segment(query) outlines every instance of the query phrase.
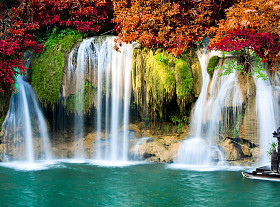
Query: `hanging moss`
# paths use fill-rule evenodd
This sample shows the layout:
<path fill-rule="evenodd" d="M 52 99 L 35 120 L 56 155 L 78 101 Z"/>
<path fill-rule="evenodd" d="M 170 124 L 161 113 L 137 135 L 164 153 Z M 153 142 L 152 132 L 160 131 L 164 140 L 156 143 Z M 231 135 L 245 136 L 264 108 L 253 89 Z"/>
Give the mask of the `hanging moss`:
<path fill-rule="evenodd" d="M 95 90 L 96 90 L 92 84 L 90 82 L 86 81 L 85 83 L 84 81 L 84 87 L 74 95 L 73 93 L 66 101 L 66 108 L 68 113 L 73 113 L 75 112 L 79 114 L 83 114 L 84 113 L 89 114 L 94 104 L 94 100 Z"/>
<path fill-rule="evenodd" d="M 193 87 L 192 92 L 194 95 L 194 96 L 198 98 L 201 91 L 203 79 L 202 81 L 202 75 L 201 66 L 196 53 L 195 51 L 190 49 L 191 50 L 186 51 L 183 56 L 182 58 L 185 60 L 190 67 L 192 73 L 193 79 Z"/>
<path fill-rule="evenodd" d="M 145 67 L 146 70 L 144 79 L 146 84 L 146 90 L 147 104 L 150 108 L 151 113 L 152 112 L 154 119 L 156 119 L 158 113 L 160 119 L 161 117 L 162 119 L 164 110 L 163 110 L 165 102 L 169 101 L 173 98 L 175 90 L 176 82 L 174 71 L 175 61 L 175 57 L 171 56 L 166 52 L 157 50 L 154 54 L 154 52 L 150 50 L 144 59 Z"/>
<path fill-rule="evenodd" d="M 147 110 L 150 119 L 157 120 L 164 120 L 168 117 L 167 108 L 170 107 L 174 110 L 178 109 L 178 113 L 180 113 L 179 109 L 183 109 L 189 101 L 193 93 L 193 78 L 191 65 L 186 61 L 186 57 L 177 58 L 160 49 L 154 50 L 145 49 L 141 50 L 137 49 L 134 53 L 134 60 L 132 66 L 132 74 L 133 88 L 140 111 L 143 116 Z M 176 104 L 176 99 L 179 104 L 174 106 L 173 104 Z"/>
<path fill-rule="evenodd" d="M 31 73 L 31 83 L 37 94 L 39 101 L 45 105 L 52 105 L 58 102 L 61 84 L 63 73 L 64 67 L 67 61 L 67 57 L 72 48 L 74 44 L 82 40 L 82 35 L 79 33 L 73 31 L 63 35 L 54 33 L 48 40 L 45 44 L 45 50 L 34 58 L 31 63 L 30 69 Z"/>
<path fill-rule="evenodd" d="M 85 113 L 89 113 L 92 108 L 94 104 L 94 96 L 96 91 L 96 87 L 95 89 L 94 87 L 90 82 L 86 82 L 84 86 L 84 111 Z"/>
<path fill-rule="evenodd" d="M 218 65 L 219 61 L 219 57 L 218 56 L 214 56 L 210 58 L 207 68 L 207 71 L 211 78 L 212 78 L 214 71 L 215 67 Z"/>
<path fill-rule="evenodd" d="M 190 67 L 184 60 L 180 59 L 176 61 L 175 69 L 176 73 L 176 92 L 178 99 L 187 101 L 188 98 L 191 93 L 193 86 L 193 79 Z"/>

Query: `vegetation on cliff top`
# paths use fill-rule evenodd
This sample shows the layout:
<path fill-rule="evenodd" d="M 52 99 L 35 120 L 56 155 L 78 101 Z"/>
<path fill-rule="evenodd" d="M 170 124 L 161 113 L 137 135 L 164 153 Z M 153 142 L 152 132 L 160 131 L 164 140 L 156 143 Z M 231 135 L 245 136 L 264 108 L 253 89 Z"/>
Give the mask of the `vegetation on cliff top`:
<path fill-rule="evenodd" d="M 210 33 L 212 27 L 216 27 L 219 20 L 224 18 L 225 14 L 225 10 L 238 1 L 234 0 L 212 0 L 196 1 L 192 0 L 188 1 L 182 0 L 171 1 L 165 0 L 137 0 L 133 1 L 127 0 L 113 0 L 114 10 L 114 21 L 116 25 L 116 30 L 119 34 L 120 41 L 127 42 L 138 41 L 145 47 L 150 48 L 163 48 L 173 55 L 181 56 L 186 49 L 202 39 L 206 35 Z"/>
<path fill-rule="evenodd" d="M 185 52 L 187 48 L 201 41 L 204 36 L 211 38 L 210 48 L 229 52 L 243 50 L 252 51 L 264 61 L 272 63 L 275 70 L 280 58 L 280 41 L 279 20 L 280 0 L 269 1 L 265 0 L 216 0 L 192 1 L 178 0 L 174 1 L 164 0 L 70 0 L 66 1 L 50 0 L 20 0 L 16 1 L 2 0 L 0 4 L 0 91 L 2 93 L 5 85 L 14 90 L 14 75 L 25 72 L 23 53 L 28 49 L 35 53 L 43 51 L 43 45 L 38 44 L 41 36 L 54 28 L 64 29 L 71 28 L 83 32 L 97 33 L 104 25 L 107 31 L 112 31 L 112 25 L 108 24 L 112 19 L 119 37 L 116 42 L 127 42 L 137 41 L 146 48 L 162 48 L 171 54 L 179 57 Z"/>
<path fill-rule="evenodd" d="M 275 0 L 271 1 L 265 0 L 242 0 L 227 11 L 226 18 L 221 20 L 218 28 L 213 39 L 212 38 L 210 48 L 229 52 L 243 50 L 247 51 L 251 50 L 264 61 L 267 61 L 273 64 L 274 69 L 278 69 L 280 58 L 280 32 L 279 28 L 280 24 L 280 0 Z"/>

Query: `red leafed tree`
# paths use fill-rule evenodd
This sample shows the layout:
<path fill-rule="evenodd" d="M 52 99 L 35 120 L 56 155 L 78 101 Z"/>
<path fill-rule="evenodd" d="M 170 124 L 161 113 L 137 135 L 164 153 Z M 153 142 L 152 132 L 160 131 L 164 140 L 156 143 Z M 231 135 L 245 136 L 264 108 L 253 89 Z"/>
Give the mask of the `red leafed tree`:
<path fill-rule="evenodd" d="M 190 0 L 188 1 L 182 0 L 114 0 L 114 11 L 115 17 L 113 21 L 116 25 L 116 30 L 119 34 L 119 40 L 126 43 L 134 41 L 139 41 L 144 47 L 153 48 L 164 48 L 169 52 L 177 56 L 180 56 L 186 48 L 200 40 L 206 35 L 216 30 L 212 28 L 215 27 L 220 19 L 224 17 L 224 9 L 229 7 L 237 1 L 221 0 Z"/>
<path fill-rule="evenodd" d="M 21 19 L 16 17 L 13 13 L 14 10 L 8 6 L 19 6 L 19 2 L 15 1 L 14 2 L 4 1 L 1 6 L 0 13 L 1 17 L 0 24 L 0 92 L 3 92 L 3 86 L 12 86 L 11 89 L 16 90 L 13 88 L 14 80 L 14 76 L 20 73 L 24 73 L 26 69 L 23 65 L 24 63 L 24 52 L 29 49 L 36 53 L 42 51 L 43 47 L 42 45 L 38 45 L 34 38 L 32 34 L 34 30 L 38 29 L 38 25 L 35 23 L 25 23 L 21 21 Z"/>
<path fill-rule="evenodd" d="M 220 21 L 219 28 L 215 36 L 211 41 L 210 48 L 229 52 L 243 48 L 250 49 L 254 51 L 263 61 L 267 61 L 276 64 L 280 59 L 280 0 L 242 0 L 241 2 L 230 8 L 227 12 L 226 19 Z"/>
<path fill-rule="evenodd" d="M 56 26 L 63 27 L 74 28 L 81 32 L 90 31 L 97 32 L 102 24 L 108 17 L 108 13 L 112 13 L 111 1 L 99 0 L 69 0 L 65 1 L 57 0 L 23 0 L 20 7 L 15 9 L 15 15 L 20 17 L 26 22 L 37 22 L 41 29 L 42 28 Z"/>
<path fill-rule="evenodd" d="M 0 2 L 0 84 L 0 92 L 3 92 L 4 86 L 8 86 L 13 90 L 15 90 L 13 86 L 14 82 L 14 76 L 18 74 L 24 74 L 26 69 L 23 65 L 24 61 L 24 52 L 27 50 L 37 53 L 43 50 L 43 45 L 39 45 L 37 42 L 36 36 L 38 32 L 43 33 L 55 27 L 64 28 L 71 28 L 76 29 L 81 32 L 97 32 L 103 23 L 105 23 L 108 18 L 108 14 L 112 13 L 112 8 L 111 1 L 107 0 L 69 0 L 65 1 L 57 0 L 21 0 L 17 1 L 7 0 Z"/>

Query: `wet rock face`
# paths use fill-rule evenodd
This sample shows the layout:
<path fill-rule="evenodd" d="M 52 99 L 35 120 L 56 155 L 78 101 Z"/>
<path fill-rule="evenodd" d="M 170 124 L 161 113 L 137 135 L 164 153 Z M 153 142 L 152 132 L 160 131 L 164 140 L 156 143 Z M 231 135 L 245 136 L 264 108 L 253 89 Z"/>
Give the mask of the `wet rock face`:
<path fill-rule="evenodd" d="M 132 123 L 129 127 L 131 133 L 130 137 L 129 148 L 129 156 L 128 156 L 130 160 L 142 160 L 150 162 L 171 163 L 176 159 L 177 154 L 180 144 L 180 139 L 183 138 L 175 134 L 166 136 L 160 135 L 156 131 L 143 129 Z M 73 132 L 68 131 L 69 136 L 65 134 L 64 137 L 69 137 L 69 139 L 63 139 L 55 138 L 56 141 L 52 143 L 52 148 L 55 158 L 74 158 L 75 146 L 80 145 L 84 146 L 85 152 L 85 157 L 92 159 L 95 157 L 96 151 L 96 139 L 97 133 L 92 131 L 87 133 L 84 138 L 83 138 L 74 142 L 71 138 L 71 133 Z M 104 146 L 110 142 L 110 134 L 107 138 L 102 132 L 102 136 L 101 145 L 105 145 Z"/>
<path fill-rule="evenodd" d="M 164 136 L 166 137 L 155 138 L 151 138 L 142 142 L 142 143 L 137 146 L 137 152 L 135 152 L 135 148 L 131 153 L 137 153 L 143 160 L 152 162 L 169 163 L 173 163 L 176 158 L 178 149 L 179 149 L 180 143 L 177 139 L 176 137 L 168 136 Z"/>
<path fill-rule="evenodd" d="M 0 107 L 0 133 L 2 130 L 2 125 L 5 119 L 7 113 L 9 109 L 10 98 L 12 93 L 11 94 L 11 90 L 7 89 L 4 88 L 5 92 L 4 93 L 0 93 L 0 104 L 1 102 Z M 1 140 L 1 136 L 0 134 L 0 138 Z"/>
<path fill-rule="evenodd" d="M 241 148 L 241 144 L 240 146 L 237 142 L 235 142 L 229 139 L 227 139 L 223 141 L 221 146 L 226 155 L 226 158 L 224 158 L 228 161 L 232 161 L 239 160 L 242 158 L 244 158 L 244 154 Z"/>
<path fill-rule="evenodd" d="M 243 98 L 243 103 L 244 117 L 241 125 L 240 128 L 239 134 L 240 138 L 248 140 L 257 145 L 259 144 L 258 135 L 258 127 L 256 110 L 255 105 L 256 107 L 256 87 L 253 78 L 248 76 L 244 74 L 242 74 L 238 76 Z"/>

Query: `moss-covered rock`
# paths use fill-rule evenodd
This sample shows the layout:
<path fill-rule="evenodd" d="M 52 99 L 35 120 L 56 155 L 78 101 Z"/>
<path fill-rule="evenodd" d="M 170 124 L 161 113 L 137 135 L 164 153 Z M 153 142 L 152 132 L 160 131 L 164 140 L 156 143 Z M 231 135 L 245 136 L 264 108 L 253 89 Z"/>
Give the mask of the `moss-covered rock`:
<path fill-rule="evenodd" d="M 40 102 L 47 106 L 53 105 L 58 102 L 64 68 L 67 64 L 68 55 L 75 43 L 82 41 L 82 34 L 72 31 L 63 35 L 54 33 L 52 35 L 45 44 L 45 50 L 34 58 L 31 63 L 30 69 L 31 75 L 31 83 L 37 95 Z"/>
<path fill-rule="evenodd" d="M 180 59 L 176 61 L 175 69 L 176 77 L 176 92 L 178 99 L 184 101 L 182 102 L 186 102 L 188 98 L 188 97 L 191 93 L 193 86 L 193 78 L 192 73 L 190 69 L 190 67 L 187 63 L 187 62 L 181 59 Z"/>
<path fill-rule="evenodd" d="M 212 56 L 210 59 L 207 67 L 207 71 L 211 78 L 212 78 L 214 71 L 219 62 L 219 57 L 217 56 Z"/>
<path fill-rule="evenodd" d="M 84 113 L 89 114 L 94 104 L 94 97 L 96 89 L 90 82 L 86 81 L 83 88 L 75 94 L 70 95 L 70 97 L 66 98 L 64 102 L 66 109 L 68 113 L 73 113 L 75 112 L 79 114 L 83 114 Z"/>
<path fill-rule="evenodd" d="M 186 115 L 188 110 L 185 110 L 187 105 L 194 101 L 194 82 L 193 67 L 197 68 L 197 65 L 194 67 L 194 63 L 198 61 L 194 59 L 194 52 L 184 54 L 181 58 L 177 58 L 169 54 L 165 51 L 161 49 L 153 50 L 148 49 L 135 49 L 133 57 L 132 70 L 132 85 L 137 104 L 140 111 L 140 116 L 143 120 L 148 118 L 157 121 L 164 121 L 168 119 L 171 121 L 170 117 L 176 114 L 180 114 L 182 117 Z M 181 112 L 185 112 L 182 115 Z"/>
<path fill-rule="evenodd" d="M 2 130 L 2 125 L 5 119 L 7 113 L 9 109 L 10 98 L 11 96 L 11 91 L 9 89 L 5 89 L 5 92 L 4 93 L 0 93 L 0 133 Z"/>
<path fill-rule="evenodd" d="M 199 60 L 195 51 L 193 50 L 189 50 L 185 52 L 184 57 L 184 58 L 190 67 L 191 71 L 192 71 L 193 81 L 193 87 L 192 92 L 193 92 L 195 97 L 198 98 L 200 94 L 202 86 L 203 78 L 202 80 L 202 75 L 201 66 Z"/>

